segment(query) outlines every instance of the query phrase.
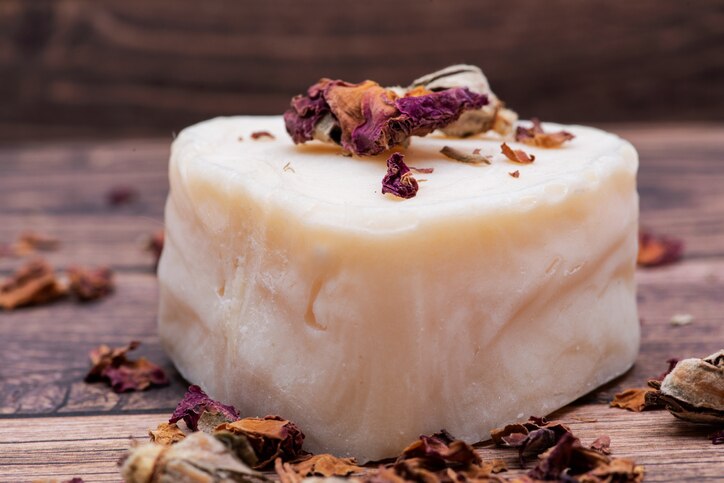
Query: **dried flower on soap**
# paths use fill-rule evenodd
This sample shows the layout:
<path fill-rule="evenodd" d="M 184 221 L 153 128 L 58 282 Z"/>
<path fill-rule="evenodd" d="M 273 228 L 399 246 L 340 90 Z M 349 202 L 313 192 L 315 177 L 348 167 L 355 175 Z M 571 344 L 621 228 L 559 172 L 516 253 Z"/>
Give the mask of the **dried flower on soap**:
<path fill-rule="evenodd" d="M 718 352 L 702 359 L 690 358 L 678 362 L 673 369 L 662 381 L 650 380 L 648 384 L 657 390 L 647 395 L 647 402 L 662 405 L 677 418 L 695 423 L 718 424 L 724 424 L 724 348 Z"/>
<path fill-rule="evenodd" d="M 113 186 L 107 193 L 106 196 L 107 203 L 111 206 L 117 207 L 118 206 L 129 204 L 138 200 L 139 196 L 138 190 L 130 186 L 125 185 Z"/>
<path fill-rule="evenodd" d="M 523 458 L 526 453 L 538 454 L 554 445 L 566 434 L 570 433 L 570 429 L 565 425 L 558 421 L 549 421 L 543 417 L 542 418 L 531 416 L 526 422 L 510 424 L 502 428 L 495 429 L 491 431 L 491 436 L 493 440 L 498 446 L 514 448 L 518 450 L 521 466 L 525 466 Z"/>
<path fill-rule="evenodd" d="M 643 467 L 637 466 L 633 460 L 618 458 L 612 458 L 595 449 L 583 447 L 578 439 L 570 433 L 565 433 L 557 444 L 542 455 L 540 460 L 536 467 L 527 474 L 535 480 L 551 480 L 573 482 L 599 483 L 610 482 L 628 482 L 637 483 L 643 481 L 644 473 Z"/>
<path fill-rule="evenodd" d="M 170 423 L 160 423 L 155 430 L 149 430 L 149 437 L 151 442 L 163 445 L 169 445 L 177 443 L 184 439 L 186 435 L 176 424 Z"/>
<path fill-rule="evenodd" d="M 92 366 L 85 379 L 86 382 L 106 381 L 116 393 L 120 393 L 128 391 L 141 391 L 151 387 L 167 385 L 169 381 L 163 370 L 144 357 L 134 360 L 127 359 L 127 352 L 137 349 L 141 342 L 133 341 L 126 346 L 113 349 L 106 345 L 102 345 L 91 351 L 90 356 Z"/>
<path fill-rule="evenodd" d="M 639 249 L 637 257 L 637 265 L 644 267 L 655 267 L 673 263 L 678 261 L 683 257 L 684 244 L 682 240 L 677 239 L 665 236 L 659 236 L 647 231 L 641 230 L 639 233 Z"/>
<path fill-rule="evenodd" d="M 176 444 L 167 446 L 151 443 L 141 444 L 131 449 L 121 462 L 121 473 L 126 483 L 180 482 L 190 481 L 199 482 L 267 482 L 272 481 L 262 474 L 253 470 L 239 459 L 220 441 L 206 433 L 195 432 Z"/>
<path fill-rule="evenodd" d="M 275 139 L 274 135 L 267 131 L 257 131 L 252 133 L 251 134 L 251 138 L 254 140 L 258 140 L 264 138 Z"/>
<path fill-rule="evenodd" d="M 175 423 L 183 419 L 190 430 L 195 431 L 199 430 L 199 423 L 203 416 L 208 423 L 205 426 L 206 432 L 210 432 L 219 425 L 228 422 L 239 420 L 239 413 L 233 406 L 223 404 L 208 397 L 208 396 L 198 385 L 191 385 L 188 389 L 183 398 L 178 404 L 171 417 L 168 423 Z"/>
<path fill-rule="evenodd" d="M 514 150 L 504 143 L 500 145 L 501 149 L 501 153 L 505 155 L 510 161 L 520 164 L 528 164 L 533 163 L 535 159 L 535 155 L 531 155 L 521 150 Z"/>
<path fill-rule="evenodd" d="M 418 182 L 414 177 L 410 169 L 403 161 L 404 155 L 398 153 L 394 153 L 387 159 L 387 172 L 382 181 L 382 194 L 389 193 L 402 198 L 408 199 L 415 196 L 419 188 Z"/>
<path fill-rule="evenodd" d="M 46 304 L 57 300 L 67 295 L 67 287 L 57 279 L 53 269 L 47 262 L 37 259 L 29 262 L 20 268 L 0 284 L 0 308 L 11 310 L 19 307 Z"/>
<path fill-rule="evenodd" d="M 109 267 L 101 267 L 89 269 L 78 267 L 70 267 L 67 271 L 69 283 L 69 292 L 81 302 L 93 301 L 110 295 L 114 291 L 113 274 Z"/>
<path fill-rule="evenodd" d="M 253 468 L 257 469 L 268 468 L 278 456 L 285 461 L 290 461 L 304 454 L 302 447 L 304 435 L 295 424 L 278 416 L 267 416 L 263 418 L 245 418 L 232 422 L 219 425 L 215 431 L 224 431 L 245 436 L 251 444 L 259 461 Z"/>
<path fill-rule="evenodd" d="M 478 164 L 482 163 L 490 165 L 491 161 L 491 157 L 479 153 L 479 149 L 471 153 L 465 153 L 449 146 L 445 146 L 441 149 L 440 153 L 449 158 L 460 162 L 472 164 Z"/>
<path fill-rule="evenodd" d="M 540 122 L 537 118 L 533 118 L 531 127 L 527 128 L 520 126 L 516 127 L 515 140 L 522 143 L 543 148 L 558 148 L 565 142 L 574 139 L 574 135 L 566 131 L 559 131 L 551 133 L 545 133 Z"/>
<path fill-rule="evenodd" d="M 286 129 L 297 145 L 314 139 L 340 145 L 347 151 L 362 156 L 376 155 L 396 146 L 405 145 L 411 136 L 424 136 L 457 120 L 463 112 L 481 108 L 489 102 L 486 94 L 478 94 L 465 87 L 457 87 L 434 92 L 424 89 L 413 89 L 407 93 L 398 94 L 395 90 L 384 88 L 370 80 L 357 84 L 350 83 L 339 80 L 322 79 L 308 89 L 306 96 L 299 95 L 292 99 L 291 108 L 284 113 Z"/>
<path fill-rule="evenodd" d="M 13 244 L 8 247 L 8 253 L 18 257 L 26 256 L 34 253 L 37 251 L 53 251 L 57 249 L 59 245 L 59 241 L 57 238 L 47 235 L 34 232 L 25 232 L 19 236 L 17 240 Z"/>

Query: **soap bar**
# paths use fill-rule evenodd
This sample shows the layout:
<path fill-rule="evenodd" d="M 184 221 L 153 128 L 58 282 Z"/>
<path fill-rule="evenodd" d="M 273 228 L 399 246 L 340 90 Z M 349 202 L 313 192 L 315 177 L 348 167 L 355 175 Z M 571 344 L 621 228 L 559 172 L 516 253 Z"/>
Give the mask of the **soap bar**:
<path fill-rule="evenodd" d="M 404 200 L 380 192 L 388 156 L 361 158 L 344 156 L 338 147 L 312 143 L 296 147 L 286 134 L 281 116 L 216 118 L 185 129 L 173 143 L 170 162 L 170 193 L 166 207 L 166 242 L 159 268 L 160 297 L 159 328 L 162 343 L 182 375 L 214 398 L 235 405 L 243 416 L 280 415 L 295 422 L 306 433 L 305 449 L 368 460 L 394 456 L 416 437 L 443 429 L 471 443 L 488 437 L 491 429 L 528 416 L 548 414 L 628 370 L 638 353 L 639 336 L 634 277 L 638 224 L 637 153 L 629 143 L 612 134 L 586 127 L 543 124 L 547 132 L 564 128 L 576 137 L 559 149 L 544 149 L 508 141 L 508 145 L 536 156 L 533 164 L 515 164 L 500 153 L 501 140 L 479 136 L 461 139 L 435 135 L 414 139 L 404 152 L 407 165 L 434 171 L 417 175 L 420 187 L 416 197 Z M 439 154 L 444 145 L 469 153 L 476 149 L 492 157 L 491 165 L 460 163 Z M 271 136 L 251 137 L 257 131 L 268 131 Z"/>

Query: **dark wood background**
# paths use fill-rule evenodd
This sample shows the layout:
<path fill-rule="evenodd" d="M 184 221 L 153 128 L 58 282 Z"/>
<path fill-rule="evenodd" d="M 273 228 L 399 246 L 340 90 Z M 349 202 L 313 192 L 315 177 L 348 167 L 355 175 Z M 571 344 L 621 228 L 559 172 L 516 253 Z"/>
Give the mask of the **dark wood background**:
<path fill-rule="evenodd" d="M 724 120 L 724 2 L 718 0 L 663 2 L 659 0 L 616 1 L 604 0 L 577 1 L 565 0 L 530 1 L 385 0 L 337 1 L 312 0 L 234 1 L 154 0 L 0 0 L 0 141 L 86 136 L 165 135 L 204 118 L 225 114 L 274 114 L 285 110 L 289 98 L 323 75 L 355 81 L 370 77 L 384 84 L 406 83 L 413 78 L 451 63 L 466 62 L 483 66 L 496 92 L 523 115 L 567 122 L 699 121 Z"/>

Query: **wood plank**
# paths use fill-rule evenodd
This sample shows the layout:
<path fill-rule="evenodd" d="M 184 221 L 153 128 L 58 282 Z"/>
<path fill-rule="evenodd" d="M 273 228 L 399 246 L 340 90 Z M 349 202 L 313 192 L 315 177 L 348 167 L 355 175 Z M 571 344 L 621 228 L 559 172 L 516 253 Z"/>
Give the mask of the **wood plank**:
<path fill-rule="evenodd" d="M 0 315 L 0 332 L 3 338 L 3 350 L 0 354 L 0 415 L 13 416 L 36 414 L 88 413 L 137 411 L 146 409 L 171 410 L 184 392 L 186 384 L 176 373 L 160 346 L 155 324 L 157 297 L 155 276 L 121 272 L 117 276 L 118 286 L 117 293 L 100 303 L 80 306 L 66 301 L 44 307 L 30 308 Z M 721 309 L 721 295 L 724 290 L 724 258 L 692 261 L 654 270 L 639 271 L 639 308 L 642 321 L 642 343 L 640 355 L 634 368 L 625 375 L 582 398 L 579 403 L 607 403 L 620 388 L 645 385 L 647 379 L 660 373 L 667 367 L 666 360 L 672 357 L 682 358 L 707 355 L 721 348 L 724 340 L 724 313 Z M 99 344 L 122 345 L 133 339 L 141 340 L 144 344 L 139 353 L 148 356 L 167 370 L 172 377 L 172 386 L 147 392 L 120 395 L 112 394 L 106 386 L 84 384 L 82 379 L 88 367 L 87 351 Z M 691 313 L 696 321 L 689 326 L 677 327 L 669 323 L 675 313 Z"/>
<path fill-rule="evenodd" d="M 0 481 L 28 481 L 39 478 L 69 478 L 79 475 L 87 481 L 119 481 L 117 462 L 130 445 L 131 440 L 144 441 L 147 437 L 147 431 L 166 419 L 167 414 L 132 414 L 128 415 L 76 416 L 40 418 L 20 418 L 4 420 L 0 437 Z M 665 411 L 633 413 L 597 405 L 586 405 L 567 408 L 553 415 L 568 424 L 584 444 L 589 444 L 598 436 L 605 434 L 611 436 L 613 456 L 631 458 L 645 467 L 647 482 L 721 481 L 724 453 L 707 439 L 712 428 L 682 423 Z M 504 475 L 509 476 L 524 473 L 517 460 L 517 453 L 512 450 L 498 449 L 487 443 L 477 449 L 484 459 L 502 458 L 508 463 L 509 471 Z M 529 460 L 526 470 L 535 464 Z"/>
<path fill-rule="evenodd" d="M 200 7 L 197 2 L 173 0 L 113 0 L 90 2 L 82 0 L 4 0 L 0 5 L 0 96 L 6 100 L 0 110 L 0 139 L 85 133 L 105 137 L 114 134 L 164 134 L 211 115 L 241 113 L 278 113 L 288 105 L 289 98 L 323 75 L 354 81 L 371 78 L 386 84 L 404 84 L 423 74 L 458 61 L 483 65 L 500 97 L 524 114 L 565 121 L 681 119 L 721 119 L 723 61 L 720 50 L 724 15 L 718 0 L 701 0 L 695 10 L 680 2 L 639 1 L 631 5 L 598 0 L 580 3 L 552 0 L 541 4 L 515 0 L 498 10 L 485 3 L 454 0 L 443 2 L 398 1 L 393 11 L 384 0 L 351 3 L 342 8 L 331 8 L 323 1 L 238 2 L 223 0 Z"/>

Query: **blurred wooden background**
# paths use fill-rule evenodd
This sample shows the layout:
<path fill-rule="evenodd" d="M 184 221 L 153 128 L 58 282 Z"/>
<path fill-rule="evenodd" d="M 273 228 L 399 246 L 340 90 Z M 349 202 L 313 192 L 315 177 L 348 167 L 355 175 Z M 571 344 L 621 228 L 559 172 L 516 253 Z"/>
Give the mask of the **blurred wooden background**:
<path fill-rule="evenodd" d="M 569 122 L 724 121 L 724 3 L 720 0 L 678 1 L 549 0 L 545 1 L 369 0 L 356 1 L 290 0 L 249 1 L 133 0 L 0 0 L 0 142 L 43 138 L 169 135 L 186 125 L 215 115 L 281 113 L 294 95 L 323 75 L 354 81 L 371 78 L 385 84 L 403 84 L 420 75 L 452 63 L 465 62 L 481 65 L 496 92 L 522 115 Z"/>

